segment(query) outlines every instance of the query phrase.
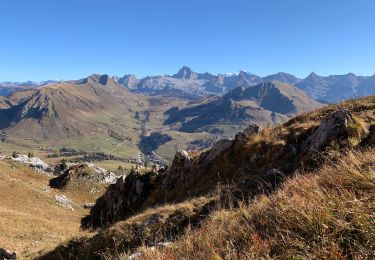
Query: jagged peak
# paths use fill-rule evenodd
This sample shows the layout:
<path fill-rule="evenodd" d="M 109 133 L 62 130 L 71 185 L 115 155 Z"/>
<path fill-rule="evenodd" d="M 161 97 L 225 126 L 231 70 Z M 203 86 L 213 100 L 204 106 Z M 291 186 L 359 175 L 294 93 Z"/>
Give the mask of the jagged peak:
<path fill-rule="evenodd" d="M 89 82 L 96 83 L 98 83 L 104 86 L 111 82 L 113 82 L 113 79 L 109 76 L 106 74 L 93 74 L 83 79 L 77 81 L 78 84 L 85 84 Z"/>
<path fill-rule="evenodd" d="M 140 80 L 133 74 L 127 74 L 120 78 L 115 82 L 117 82 L 122 85 L 128 88 L 135 88 L 138 84 Z"/>
<path fill-rule="evenodd" d="M 122 79 L 139 79 L 133 74 L 126 74 L 122 77 L 120 78 Z"/>
<path fill-rule="evenodd" d="M 189 67 L 187 66 L 183 66 L 177 73 L 172 76 L 173 78 L 190 79 L 197 79 L 198 75 Z"/>
<path fill-rule="evenodd" d="M 321 78 L 321 76 L 320 76 L 314 72 L 311 72 L 308 76 L 307 78 Z"/>

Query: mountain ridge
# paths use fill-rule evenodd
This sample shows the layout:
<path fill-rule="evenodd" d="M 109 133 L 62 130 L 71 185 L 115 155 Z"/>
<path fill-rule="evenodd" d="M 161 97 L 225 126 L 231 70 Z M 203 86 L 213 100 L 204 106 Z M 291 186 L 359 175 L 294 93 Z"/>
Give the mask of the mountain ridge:
<path fill-rule="evenodd" d="M 189 105 L 185 108 L 171 108 L 167 113 L 168 117 L 164 124 L 172 124 L 181 123 L 180 129 L 183 131 L 199 131 L 217 124 L 223 125 L 228 124 L 247 125 L 251 123 L 256 123 L 262 126 L 270 124 L 280 123 L 286 120 L 291 116 L 304 112 L 310 111 L 322 105 L 309 98 L 305 93 L 291 85 L 273 81 L 252 86 L 238 87 L 230 91 L 223 96 L 210 98 L 206 100 L 202 99 L 198 104 Z"/>
<path fill-rule="evenodd" d="M 222 95 L 234 88 L 244 85 L 253 85 L 274 80 L 294 85 L 304 91 L 309 95 L 317 100 L 333 103 L 346 99 L 375 94 L 375 75 L 369 76 L 358 76 L 352 73 L 341 75 L 320 76 L 313 72 L 304 79 L 297 78 L 294 75 L 282 72 L 262 77 L 243 71 L 231 74 L 219 74 L 215 75 L 208 73 L 197 73 L 187 66 L 183 66 L 177 73 L 172 76 L 167 75 L 163 76 L 149 76 L 139 79 L 132 75 L 131 85 L 131 89 L 138 92 L 154 94 L 170 92 L 172 95 L 177 93 L 181 96 L 196 98 L 211 94 Z M 129 88 L 127 76 L 120 78 L 119 83 Z"/>
<path fill-rule="evenodd" d="M 349 73 L 342 75 L 337 75 L 321 76 L 313 72 L 303 79 L 284 72 L 280 72 L 270 75 L 262 77 L 243 71 L 237 73 L 227 74 L 212 74 L 207 72 L 201 73 L 196 72 L 187 66 L 183 66 L 178 72 L 172 75 L 165 75 L 149 76 L 138 78 L 133 74 L 128 74 L 121 77 L 115 76 L 111 77 L 114 81 L 135 93 L 154 95 L 163 95 L 174 96 L 191 99 L 198 98 L 212 94 L 217 95 L 223 95 L 232 89 L 244 85 L 256 85 L 260 83 L 275 80 L 285 83 L 295 85 L 309 95 L 315 99 L 330 103 L 341 101 L 345 99 L 375 94 L 375 75 L 369 76 L 358 76 L 353 73 Z M 26 82 L 6 82 L 0 83 L 0 95 L 7 96 L 17 90 L 26 89 L 38 88 L 59 82 L 48 80 L 50 81 L 34 82 L 30 81 Z"/>

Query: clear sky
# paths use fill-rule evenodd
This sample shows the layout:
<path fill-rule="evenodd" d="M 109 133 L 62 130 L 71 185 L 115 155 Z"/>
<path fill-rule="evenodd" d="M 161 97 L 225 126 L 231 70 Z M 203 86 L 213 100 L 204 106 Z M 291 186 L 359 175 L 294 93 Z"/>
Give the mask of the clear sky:
<path fill-rule="evenodd" d="M 351 72 L 361 75 L 371 75 L 375 73 L 375 0 L 369 0 L 140 0 L 134 1 L 114 0 L 0 0 L 0 81 L 15 81 L 57 79 L 78 79 L 93 73 L 105 73 L 111 75 L 121 75 L 133 73 L 138 76 L 175 73 L 181 66 L 186 65 L 199 72 L 225 73 L 245 70 L 261 76 L 282 71 L 304 77 L 313 71 L 321 75 L 340 74 Z"/>

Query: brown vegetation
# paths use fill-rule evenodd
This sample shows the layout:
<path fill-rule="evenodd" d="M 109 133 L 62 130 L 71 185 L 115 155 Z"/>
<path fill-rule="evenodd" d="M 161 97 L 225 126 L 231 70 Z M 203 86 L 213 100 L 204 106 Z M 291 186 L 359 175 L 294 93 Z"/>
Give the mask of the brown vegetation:
<path fill-rule="evenodd" d="M 16 251 L 19 259 L 29 259 L 38 254 L 47 250 L 51 250 L 55 245 L 81 233 L 79 224 L 80 218 L 87 212 L 79 207 L 83 203 L 93 201 L 95 197 L 91 194 L 69 193 L 64 193 L 79 206 L 73 211 L 64 208 L 58 205 L 54 200 L 54 195 L 61 195 L 62 193 L 47 187 L 50 177 L 44 176 L 39 174 L 27 167 L 13 162 L 4 161 L 0 161 L 0 196 L 1 200 L 0 207 L 0 242 L 1 246 L 7 249 Z"/>
<path fill-rule="evenodd" d="M 285 182 L 275 194 L 258 196 L 251 203 L 242 203 L 240 207 L 235 209 L 227 209 L 214 212 L 201 227 L 193 231 L 188 231 L 186 235 L 169 247 L 162 250 L 154 250 L 144 247 L 140 259 L 258 259 L 262 258 L 283 259 L 305 258 L 322 259 L 369 259 L 374 256 L 375 248 L 375 155 L 373 149 L 362 152 L 351 152 L 347 155 L 337 159 L 337 162 L 328 163 L 319 170 L 312 173 L 301 172 L 295 177 Z"/>
<path fill-rule="evenodd" d="M 207 161 L 209 153 L 181 158 L 166 172 L 161 172 L 153 187 L 138 208 L 124 207 L 122 221 L 119 215 L 114 224 L 101 230 L 92 238 L 75 239 L 45 255 L 40 259 L 102 259 L 125 259 L 131 254 L 138 259 L 270 259 L 370 259 L 374 257 L 375 233 L 375 155 L 374 150 L 375 96 L 326 107 L 312 113 L 301 115 L 282 125 L 260 131 L 248 131 L 237 136 L 229 148 L 221 152 L 212 161 Z M 321 121 L 332 111 L 349 111 L 341 114 L 351 115 L 345 122 L 345 127 L 339 130 L 318 147 L 319 151 L 304 151 L 306 139 L 317 131 Z M 159 242 L 172 242 L 163 245 Z"/>

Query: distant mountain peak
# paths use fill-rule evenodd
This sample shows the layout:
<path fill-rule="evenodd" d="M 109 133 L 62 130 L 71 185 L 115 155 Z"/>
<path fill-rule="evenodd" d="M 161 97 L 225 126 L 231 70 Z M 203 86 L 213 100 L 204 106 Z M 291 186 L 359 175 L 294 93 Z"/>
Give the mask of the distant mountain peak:
<path fill-rule="evenodd" d="M 314 72 L 311 72 L 308 76 L 307 78 L 320 78 L 320 76 Z"/>
<path fill-rule="evenodd" d="M 99 84 L 104 86 L 108 84 L 110 80 L 111 81 L 114 81 L 106 74 L 101 75 L 99 74 L 95 74 L 91 75 L 86 78 L 79 81 L 80 84 L 87 84 L 85 83 L 90 82 L 99 83 Z"/>
<path fill-rule="evenodd" d="M 293 85 L 299 82 L 301 80 L 299 79 L 293 75 L 283 72 L 278 72 L 278 73 L 270 75 L 266 77 L 264 77 L 264 81 L 271 81 L 276 80 L 283 83 L 293 84 Z"/>
<path fill-rule="evenodd" d="M 121 78 L 117 80 L 118 83 L 128 88 L 132 89 L 137 87 L 139 83 L 139 79 L 133 74 L 128 74 L 126 75 L 125 75 Z"/>
<path fill-rule="evenodd" d="M 187 66 L 183 66 L 177 73 L 172 76 L 173 78 L 188 79 L 196 79 L 198 78 L 198 74 L 194 72 L 191 68 Z"/>
<path fill-rule="evenodd" d="M 238 72 L 238 76 L 245 76 L 252 75 L 246 71 L 242 70 Z"/>

